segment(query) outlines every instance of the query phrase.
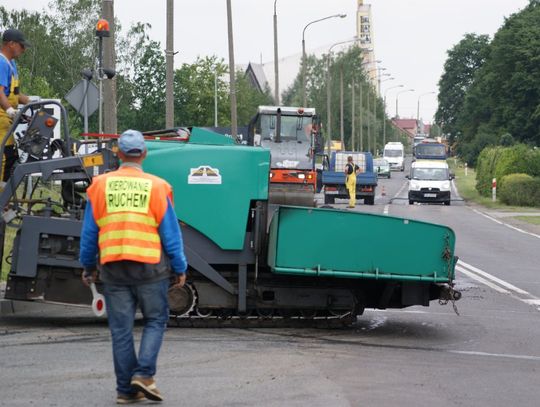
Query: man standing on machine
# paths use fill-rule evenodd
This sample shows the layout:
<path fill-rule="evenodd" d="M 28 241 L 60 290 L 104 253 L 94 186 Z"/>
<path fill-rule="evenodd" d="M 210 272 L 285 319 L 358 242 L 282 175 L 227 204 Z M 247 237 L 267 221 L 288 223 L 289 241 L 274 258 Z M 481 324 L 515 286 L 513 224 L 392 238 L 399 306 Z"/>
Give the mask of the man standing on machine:
<path fill-rule="evenodd" d="M 19 78 L 15 59 L 22 55 L 30 45 L 26 40 L 23 33 L 19 30 L 10 28 L 5 30 L 2 36 L 2 43 L 0 51 L 0 139 L 3 143 L 6 137 L 9 138 L 5 141 L 4 154 L 2 158 L 2 171 L 1 180 L 5 182 L 8 180 L 11 174 L 11 170 L 17 158 L 17 151 L 14 145 L 14 139 L 12 134 L 8 135 L 7 133 L 12 124 L 17 112 L 18 104 L 27 104 L 29 100 L 28 96 L 20 92 Z"/>

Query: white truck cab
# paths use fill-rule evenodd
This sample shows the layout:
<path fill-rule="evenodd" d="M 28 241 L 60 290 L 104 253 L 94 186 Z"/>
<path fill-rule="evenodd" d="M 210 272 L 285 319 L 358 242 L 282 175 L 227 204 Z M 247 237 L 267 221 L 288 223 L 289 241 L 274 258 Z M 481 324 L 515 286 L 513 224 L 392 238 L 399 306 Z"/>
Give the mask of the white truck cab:
<path fill-rule="evenodd" d="M 411 163 L 410 175 L 406 176 L 409 180 L 409 185 L 408 198 L 411 205 L 417 202 L 427 202 L 444 203 L 444 205 L 450 205 L 451 199 L 451 187 L 450 182 L 452 178 L 450 174 L 448 165 L 445 161 L 435 160 L 419 160 Z"/>
<path fill-rule="evenodd" d="M 389 162 L 391 170 L 397 170 L 404 171 L 404 145 L 400 142 L 390 142 L 385 145 L 383 153 L 383 158 Z"/>

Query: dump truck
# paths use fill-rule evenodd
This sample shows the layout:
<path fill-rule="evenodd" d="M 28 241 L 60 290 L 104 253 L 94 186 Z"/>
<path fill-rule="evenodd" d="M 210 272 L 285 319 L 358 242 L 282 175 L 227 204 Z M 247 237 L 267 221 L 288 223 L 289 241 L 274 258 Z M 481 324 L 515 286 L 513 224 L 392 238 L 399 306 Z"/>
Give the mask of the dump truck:
<path fill-rule="evenodd" d="M 324 145 L 320 131 L 320 124 L 314 108 L 310 108 L 278 106 L 259 106 L 257 113 L 250 122 L 248 129 L 248 145 L 261 146 L 270 150 L 271 157 L 270 172 L 270 186 L 269 199 L 271 203 L 310 206 L 315 206 L 315 194 L 317 187 L 317 173 L 315 167 L 316 155 L 323 151 Z"/>
<path fill-rule="evenodd" d="M 322 175 L 322 184 L 324 188 L 324 204 L 335 204 L 335 199 L 349 199 L 349 194 L 346 185 L 346 177 L 344 171 L 348 156 L 352 156 L 354 164 L 358 165 L 360 172 L 357 176 L 356 195 L 357 200 L 363 199 L 366 205 L 373 205 L 375 201 L 376 188 L 378 184 L 377 175 L 373 168 L 373 158 L 371 153 L 367 152 L 340 151 L 336 152 L 332 152 L 330 156 L 326 156 L 324 161 Z"/>
<path fill-rule="evenodd" d="M 431 301 L 456 301 L 460 295 L 454 288 L 455 234 L 449 227 L 403 218 L 322 208 L 279 205 L 269 211 L 269 201 L 271 161 L 269 149 L 238 144 L 235 140 L 194 126 L 146 133 L 148 153 L 143 170 L 166 179 L 174 189 L 174 207 L 183 236 L 185 253 L 189 264 L 186 285 L 170 297 L 171 317 L 178 321 L 201 321 L 248 320 L 258 322 L 279 319 L 315 320 L 321 319 L 350 325 L 367 308 L 402 308 L 415 305 L 428 306 Z M 2 242 L 2 258 L 7 258 L 8 264 L 5 298 L 12 300 L 87 305 L 92 303 L 92 292 L 80 282 L 82 267 L 78 260 L 80 236 L 85 205 L 85 192 L 94 176 L 119 167 L 115 137 L 101 135 L 92 141 L 97 148 L 93 154 L 76 154 L 82 141 L 74 140 L 68 133 L 66 112 L 62 106 L 63 138 L 54 148 L 50 145 L 54 121 L 42 108 L 47 101 L 25 106 L 37 111 L 28 128 L 26 143 L 22 146 L 33 158 L 16 166 L 0 197 L 0 203 L 5 210 L 0 220 L 0 238 Z M 370 238 L 358 243 L 357 239 L 335 239 L 346 230 L 370 230 Z M 60 157 L 54 158 L 53 150 L 60 152 Z"/>

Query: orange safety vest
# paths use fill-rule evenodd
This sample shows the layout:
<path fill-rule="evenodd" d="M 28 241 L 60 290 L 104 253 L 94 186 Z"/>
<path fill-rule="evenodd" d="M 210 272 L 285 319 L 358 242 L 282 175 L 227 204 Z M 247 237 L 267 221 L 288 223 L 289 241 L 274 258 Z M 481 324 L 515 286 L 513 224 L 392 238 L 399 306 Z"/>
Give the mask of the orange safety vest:
<path fill-rule="evenodd" d="M 86 194 L 92 205 L 94 218 L 99 228 L 99 237 L 98 241 L 101 264 L 115 261 L 128 260 L 152 264 L 156 264 L 160 262 L 162 248 L 158 229 L 167 209 L 167 196 L 172 201 L 172 188 L 167 182 L 155 176 L 145 173 L 137 168 L 127 166 L 123 166 L 118 170 L 95 177 Z"/>

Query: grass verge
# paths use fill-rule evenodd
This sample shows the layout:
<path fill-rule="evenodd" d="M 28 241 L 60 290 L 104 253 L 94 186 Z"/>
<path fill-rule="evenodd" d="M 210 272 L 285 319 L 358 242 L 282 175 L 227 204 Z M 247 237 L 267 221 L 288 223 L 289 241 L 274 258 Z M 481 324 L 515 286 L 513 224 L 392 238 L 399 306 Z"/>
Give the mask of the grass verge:
<path fill-rule="evenodd" d="M 518 212 L 525 213 L 530 212 L 532 213 L 540 211 L 540 208 L 512 206 L 507 205 L 497 200 L 498 201 L 493 202 L 491 197 L 485 197 L 480 195 L 476 189 L 476 173 L 474 169 L 465 167 L 465 165 L 455 158 L 450 158 L 448 161 L 450 169 L 455 175 L 455 183 L 461 197 L 466 201 L 470 201 L 488 208 L 504 212 Z M 516 219 L 532 224 L 540 225 L 540 216 L 515 216 Z"/>

